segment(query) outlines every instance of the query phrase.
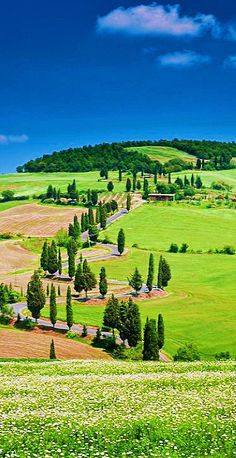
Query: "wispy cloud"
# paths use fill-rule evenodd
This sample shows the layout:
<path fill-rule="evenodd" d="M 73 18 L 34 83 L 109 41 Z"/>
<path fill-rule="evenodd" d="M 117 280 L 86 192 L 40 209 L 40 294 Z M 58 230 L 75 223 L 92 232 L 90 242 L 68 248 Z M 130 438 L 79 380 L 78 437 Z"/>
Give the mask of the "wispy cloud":
<path fill-rule="evenodd" d="M 192 51 L 186 50 L 182 51 L 170 53 L 169 53 L 162 55 L 160 55 L 157 59 L 157 63 L 162 66 L 164 67 L 168 67 L 187 68 L 195 66 L 209 63 L 211 61 L 211 57 L 206 55 L 198 54 Z"/>
<path fill-rule="evenodd" d="M 229 56 L 225 59 L 224 64 L 225 68 L 226 67 L 236 68 L 236 55 L 233 55 Z"/>
<path fill-rule="evenodd" d="M 193 17 L 180 15 L 180 5 L 162 5 L 154 3 L 150 5 L 142 5 L 126 8 L 121 7 L 113 10 L 105 16 L 98 18 L 97 23 L 98 30 L 105 32 L 121 32 L 133 35 L 165 35 L 181 37 L 187 36 L 194 37 L 199 36 L 210 31 L 213 36 L 219 36 L 221 33 L 221 27 L 214 15 L 197 14 Z"/>
<path fill-rule="evenodd" d="M 29 139 L 29 138 L 26 134 L 16 135 L 8 135 L 0 134 L 0 145 L 5 145 L 13 143 L 24 143 L 28 141 Z"/>

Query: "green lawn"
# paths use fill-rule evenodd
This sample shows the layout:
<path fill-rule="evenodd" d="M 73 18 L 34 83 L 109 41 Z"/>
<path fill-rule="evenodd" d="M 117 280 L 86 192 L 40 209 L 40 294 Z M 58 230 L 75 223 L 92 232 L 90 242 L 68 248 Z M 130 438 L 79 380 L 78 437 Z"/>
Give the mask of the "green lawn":
<path fill-rule="evenodd" d="M 62 192 L 67 190 L 67 186 L 75 179 L 77 184 L 77 188 L 80 192 L 89 188 L 103 191 L 107 190 L 107 181 L 98 181 L 100 178 L 99 171 L 92 171 L 94 172 L 78 173 L 35 173 L 13 174 L 0 174 L 0 194 L 2 190 L 9 189 L 14 190 L 17 196 L 22 195 L 31 196 L 34 194 L 38 195 L 45 192 L 49 184 L 53 184 L 53 187 L 60 188 Z M 118 182 L 118 172 L 109 172 L 109 180 L 115 181 L 114 182 L 115 187 L 113 192 L 121 192 L 125 191 L 125 177 L 123 177 L 123 183 Z"/>
<path fill-rule="evenodd" d="M 196 158 L 193 156 L 189 154 L 170 147 L 154 146 L 144 146 L 140 147 L 133 147 L 127 148 L 128 151 L 132 151 L 135 150 L 147 155 L 152 159 L 154 160 L 158 160 L 161 162 L 166 162 L 172 159 L 176 158 L 185 160 L 194 163 L 196 162 Z"/>
<path fill-rule="evenodd" d="M 2 212 L 6 210 L 10 209 L 17 206 L 23 205 L 27 203 L 30 203 L 30 200 L 25 200 L 23 201 L 18 201 L 4 202 L 0 202 L 0 212 Z"/>

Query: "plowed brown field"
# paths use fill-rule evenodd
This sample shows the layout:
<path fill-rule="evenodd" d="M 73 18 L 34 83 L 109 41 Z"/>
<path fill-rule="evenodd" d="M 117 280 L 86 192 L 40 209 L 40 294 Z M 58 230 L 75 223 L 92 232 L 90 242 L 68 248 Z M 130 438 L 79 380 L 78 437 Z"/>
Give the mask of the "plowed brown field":
<path fill-rule="evenodd" d="M 45 237 L 54 236 L 59 229 L 63 228 L 67 229 L 69 223 L 73 221 L 74 214 L 78 214 L 79 219 L 82 212 L 82 208 L 68 208 L 43 206 L 35 204 L 27 204 L 19 207 L 15 207 L 0 213 L 0 233 L 9 232 L 13 234 L 20 234 L 32 236 Z"/>
<path fill-rule="evenodd" d="M 31 252 L 22 247 L 19 242 L 15 241 L 7 241 L 5 242 L 0 242 L 0 250 L 2 263 L 1 261 L 0 266 L 0 275 L 6 273 L 12 272 L 26 268 L 33 268 L 35 265 L 38 258 Z"/>

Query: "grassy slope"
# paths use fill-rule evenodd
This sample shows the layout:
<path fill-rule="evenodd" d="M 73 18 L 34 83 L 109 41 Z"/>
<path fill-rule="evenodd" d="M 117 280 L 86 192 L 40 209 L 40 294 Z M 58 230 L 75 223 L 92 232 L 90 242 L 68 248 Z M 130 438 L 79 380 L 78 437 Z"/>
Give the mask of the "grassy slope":
<path fill-rule="evenodd" d="M 74 178 L 76 180 L 78 191 L 89 189 L 87 188 L 102 190 L 106 191 L 107 187 L 107 182 L 99 181 L 99 171 L 94 172 L 80 173 L 48 173 L 16 174 L 4 174 L 0 175 L 0 192 L 5 189 L 10 189 L 15 191 L 16 195 L 30 195 L 44 193 L 46 190 L 49 184 L 51 184 L 55 187 L 61 189 L 61 191 L 66 191 L 68 184 L 72 182 Z M 123 192 L 125 189 L 125 183 L 116 182 L 114 192 Z M 109 172 L 109 179 L 114 181 L 118 179 L 118 172 Z"/>
<path fill-rule="evenodd" d="M 231 170 L 211 171 L 203 171 L 197 172 L 199 171 L 194 170 L 194 175 L 200 175 L 203 183 L 205 186 L 210 187 L 212 182 L 222 181 L 231 186 L 232 186 L 232 191 L 236 193 L 236 169 L 229 169 Z M 183 176 L 185 175 L 190 179 L 192 172 L 184 171 L 174 174 L 173 173 L 173 178 L 177 176 Z"/>
<path fill-rule="evenodd" d="M 166 299 L 145 301 L 139 302 L 143 321 L 147 315 L 154 318 L 161 312 L 165 316 L 167 340 L 165 350 L 173 354 L 178 346 L 185 341 L 195 341 L 205 357 L 211 357 L 220 350 L 230 350 L 234 355 L 236 346 L 236 337 L 234 331 L 236 325 L 234 284 L 235 256 L 200 254 L 174 254 L 164 253 L 171 266 L 173 278 L 168 289 L 169 295 Z M 120 227 L 124 228 L 126 234 L 127 246 L 131 247 L 135 241 L 155 253 L 156 267 L 160 254 L 160 250 L 167 250 L 171 241 L 179 243 L 185 241 L 191 243 L 192 248 L 206 251 L 212 247 L 220 247 L 227 243 L 234 244 L 234 232 L 236 217 L 234 210 L 205 209 L 178 205 L 166 206 L 152 204 L 144 206 L 113 225 L 107 232 L 114 241 Z M 98 276 L 100 268 L 105 264 L 108 278 L 126 280 L 137 264 L 145 280 L 146 279 L 149 251 L 133 248 L 126 257 L 106 262 L 99 262 L 93 263 L 92 268 Z M 74 308 L 76 321 L 94 325 L 101 325 L 103 311 L 103 307 L 81 305 L 77 303 Z M 59 318 L 65 318 L 64 306 L 59 307 Z M 145 240 L 142 234 L 147 234 Z"/>
<path fill-rule="evenodd" d="M 195 163 L 196 161 L 195 157 L 189 154 L 170 147 L 152 146 L 144 146 L 142 147 L 137 147 L 127 148 L 128 151 L 132 150 L 136 150 L 144 154 L 148 155 L 151 159 L 155 160 L 159 160 L 161 162 L 166 162 L 170 160 L 170 159 L 174 159 L 176 158 L 185 160 L 191 162 Z"/>

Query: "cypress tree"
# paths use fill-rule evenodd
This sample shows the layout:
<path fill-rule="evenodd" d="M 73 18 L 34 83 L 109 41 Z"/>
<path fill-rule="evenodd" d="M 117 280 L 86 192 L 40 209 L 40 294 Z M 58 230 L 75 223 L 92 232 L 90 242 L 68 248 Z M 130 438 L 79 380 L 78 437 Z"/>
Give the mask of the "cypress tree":
<path fill-rule="evenodd" d="M 96 190 L 92 190 L 91 195 L 91 201 L 93 205 L 93 206 L 97 205 L 98 199 L 98 194 Z"/>
<path fill-rule="evenodd" d="M 135 291 L 137 296 L 139 294 L 137 293 L 141 290 L 143 283 L 142 277 L 137 267 L 136 267 L 133 274 L 129 280 L 129 284 Z"/>
<path fill-rule="evenodd" d="M 84 288 L 83 288 L 86 294 L 86 299 L 88 295 L 87 293 L 93 289 L 94 288 L 95 288 L 97 283 L 96 278 L 94 274 L 91 270 L 86 259 L 85 259 L 83 263 L 83 276 Z"/>
<path fill-rule="evenodd" d="M 83 328 L 83 330 L 81 336 L 83 338 L 87 337 L 88 333 L 86 325 L 84 323 Z"/>
<path fill-rule="evenodd" d="M 106 296 L 108 289 L 108 287 L 106 275 L 106 271 L 104 267 L 102 267 L 100 272 L 99 289 L 100 293 L 104 299 L 105 295 Z"/>
<path fill-rule="evenodd" d="M 147 179 L 145 177 L 143 187 L 143 199 L 147 199 L 149 194 L 149 184 Z"/>
<path fill-rule="evenodd" d="M 127 198 L 126 207 L 127 211 L 130 211 L 131 207 L 131 197 L 130 193 L 128 193 Z"/>
<path fill-rule="evenodd" d="M 109 192 L 112 192 L 114 188 L 114 185 L 112 181 L 109 181 L 107 185 L 107 188 Z"/>
<path fill-rule="evenodd" d="M 77 268 L 75 276 L 74 284 L 74 288 L 79 294 L 83 291 L 84 287 L 84 279 L 82 269 L 82 267 L 81 263 L 77 265 Z"/>
<path fill-rule="evenodd" d="M 70 330 L 73 325 L 73 312 L 71 298 L 71 289 L 69 285 L 67 289 L 66 307 L 66 317 L 67 325 L 69 329 Z"/>
<path fill-rule="evenodd" d="M 41 312 L 41 309 L 44 307 L 46 300 L 43 288 L 43 285 L 38 271 L 35 271 L 31 278 L 30 282 L 28 283 L 27 292 L 27 306 L 31 313 L 33 318 L 37 321 L 40 316 Z"/>
<path fill-rule="evenodd" d="M 84 223 L 85 231 L 87 231 L 89 226 L 89 220 L 88 215 L 86 212 L 84 215 Z"/>
<path fill-rule="evenodd" d="M 119 254 L 122 255 L 125 249 L 125 235 L 123 230 L 122 227 L 119 231 L 117 240 L 118 250 Z"/>
<path fill-rule="evenodd" d="M 119 182 L 122 182 L 122 170 L 123 169 L 119 168 Z"/>
<path fill-rule="evenodd" d="M 154 257 L 152 253 L 151 252 L 149 259 L 149 264 L 148 271 L 147 282 L 146 284 L 149 291 L 150 292 L 151 292 L 153 287 L 154 273 Z"/>
<path fill-rule="evenodd" d="M 56 356 L 54 341 L 53 338 L 50 345 L 50 359 L 53 360 L 57 359 Z"/>
<path fill-rule="evenodd" d="M 162 262 L 163 259 L 162 254 L 160 257 L 158 269 L 158 272 L 157 285 L 159 289 L 162 289 Z"/>
<path fill-rule="evenodd" d="M 127 332 L 127 309 L 128 305 L 126 301 L 121 301 L 121 302 L 119 306 L 119 318 L 117 326 L 118 332 L 119 330 L 119 335 L 122 341 L 125 342 L 125 339 L 126 341 L 128 337 Z"/>
<path fill-rule="evenodd" d="M 101 206 L 100 209 L 100 219 L 101 229 L 103 229 L 103 231 L 106 227 L 107 221 L 106 216 L 106 212 L 104 206 Z"/>
<path fill-rule="evenodd" d="M 169 171 L 168 176 L 168 184 L 171 184 L 171 174 Z"/>
<path fill-rule="evenodd" d="M 60 285 L 58 285 L 58 297 L 62 296 L 61 295 L 61 292 Z"/>
<path fill-rule="evenodd" d="M 119 328 L 120 316 L 119 318 L 120 305 L 118 300 L 112 293 L 112 296 L 108 301 L 105 308 L 103 322 L 104 326 L 109 326 L 107 327 L 112 328 L 113 334 L 113 338 L 114 336 L 114 330 Z"/>
<path fill-rule="evenodd" d="M 164 345 L 165 339 L 165 333 L 164 322 L 162 314 L 159 314 L 158 317 L 158 328 L 157 332 L 158 336 L 158 345 L 159 349 L 162 349 Z"/>
<path fill-rule="evenodd" d="M 99 224 L 100 222 L 100 212 L 99 208 L 96 208 L 96 224 Z"/>
<path fill-rule="evenodd" d="M 85 231 L 85 224 L 84 213 L 82 213 L 81 218 L 81 230 L 83 234 Z"/>
<path fill-rule="evenodd" d="M 46 288 L 46 294 L 48 298 L 50 294 L 50 288 L 48 282 Z"/>
<path fill-rule="evenodd" d="M 57 310 L 56 297 L 56 293 L 54 285 L 52 283 L 51 287 L 50 298 L 50 320 L 54 329 L 57 319 Z"/>
<path fill-rule="evenodd" d="M 195 184 L 196 188 L 198 189 L 202 188 L 203 184 L 202 185 L 202 181 L 200 177 L 201 176 L 197 176 Z"/>
<path fill-rule="evenodd" d="M 6 290 L 3 283 L 0 286 L 0 310 L 2 310 L 2 309 L 7 303 L 8 299 L 7 295 Z"/>
<path fill-rule="evenodd" d="M 133 184 L 132 189 L 134 193 L 136 191 L 137 181 L 137 180 L 135 176 L 133 179 Z"/>
<path fill-rule="evenodd" d="M 40 264 L 43 270 L 46 272 L 48 269 L 49 252 L 48 245 L 47 241 L 45 241 L 43 245 L 42 252 L 40 260 Z"/>
<path fill-rule="evenodd" d="M 167 287 L 169 282 L 171 279 L 171 272 L 170 267 L 168 263 L 165 258 L 162 258 L 162 288 Z"/>
<path fill-rule="evenodd" d="M 51 245 L 49 249 L 48 266 L 48 272 L 51 274 L 53 274 L 57 272 L 58 268 L 58 263 L 57 248 L 56 244 L 54 240 L 53 239 Z"/>
<path fill-rule="evenodd" d="M 71 222 L 69 225 L 68 232 L 68 236 L 74 239 L 75 239 L 75 229 L 73 224 Z"/>
<path fill-rule="evenodd" d="M 73 278 L 75 274 L 75 250 L 74 245 L 72 240 L 70 240 L 68 244 L 67 250 L 68 256 L 68 273 L 70 278 Z"/>
<path fill-rule="evenodd" d="M 144 332 L 144 337 L 143 356 L 143 360 L 146 361 L 155 361 L 159 360 L 158 336 L 157 333 L 156 324 L 156 320 L 149 320 L 147 317 Z"/>
<path fill-rule="evenodd" d="M 81 234 L 81 229 L 78 219 L 77 215 L 75 215 L 74 218 L 74 235 L 76 240 L 78 240 Z"/>
<path fill-rule="evenodd" d="M 60 277 L 62 273 L 62 264 L 61 251 L 59 247 L 58 258 L 58 270 Z"/>
<path fill-rule="evenodd" d="M 90 226 L 94 226 L 95 222 L 94 221 L 94 216 L 92 207 L 90 205 L 88 212 L 88 218 L 89 224 Z"/>
<path fill-rule="evenodd" d="M 127 305 L 126 326 L 126 331 L 128 343 L 130 347 L 135 347 L 141 339 L 141 321 L 139 309 L 138 305 L 137 305 L 130 297 Z"/>
<path fill-rule="evenodd" d="M 87 191 L 87 202 L 90 203 L 91 201 L 91 192 L 89 188 Z"/>
<path fill-rule="evenodd" d="M 132 185 L 130 178 L 127 178 L 126 185 L 126 191 L 129 192 L 131 191 Z"/>
<path fill-rule="evenodd" d="M 192 173 L 191 178 L 191 186 L 194 187 L 195 183 L 194 173 L 193 175 Z"/>
<path fill-rule="evenodd" d="M 137 190 L 139 190 L 140 191 L 142 187 L 141 182 L 139 179 L 137 182 Z"/>

